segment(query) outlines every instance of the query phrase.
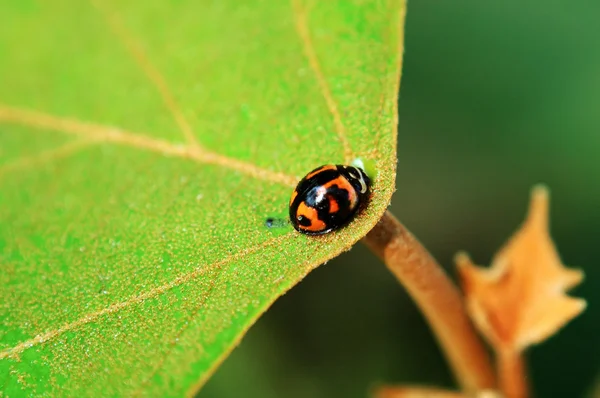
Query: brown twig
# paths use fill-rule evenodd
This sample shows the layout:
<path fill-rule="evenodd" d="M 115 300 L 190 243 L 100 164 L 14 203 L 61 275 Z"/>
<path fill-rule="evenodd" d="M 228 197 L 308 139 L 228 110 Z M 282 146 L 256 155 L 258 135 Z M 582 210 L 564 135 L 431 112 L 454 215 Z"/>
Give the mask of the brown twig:
<path fill-rule="evenodd" d="M 390 212 L 386 212 L 380 221 L 363 239 L 363 243 L 382 259 L 388 268 L 404 286 L 423 313 L 437 337 L 454 372 L 463 389 L 468 392 L 494 387 L 495 379 L 489 358 L 466 313 L 459 291 L 446 274 L 424 247 L 416 239 Z"/>
<path fill-rule="evenodd" d="M 521 353 L 515 350 L 500 350 L 497 354 L 498 377 L 499 379 L 500 389 L 506 398 L 527 398 L 529 389 L 526 377 L 526 371 L 523 357 Z"/>
<path fill-rule="evenodd" d="M 378 398 L 465 398 L 465 396 L 458 392 L 426 387 L 409 386 L 397 387 L 388 386 L 380 388 L 375 391 L 375 397 Z"/>

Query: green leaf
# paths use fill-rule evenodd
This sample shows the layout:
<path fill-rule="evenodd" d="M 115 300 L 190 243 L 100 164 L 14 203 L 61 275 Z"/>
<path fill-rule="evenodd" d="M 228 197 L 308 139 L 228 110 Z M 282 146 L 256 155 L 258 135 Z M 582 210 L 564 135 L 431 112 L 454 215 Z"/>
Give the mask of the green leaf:
<path fill-rule="evenodd" d="M 7 0 L 0 5 L 0 314 L 0 387 L 5 396 L 44 395 L 128 396 L 142 393 L 155 396 L 192 394 L 205 382 L 250 327 L 275 300 L 318 265 L 348 249 L 375 224 L 388 205 L 394 190 L 398 84 L 400 75 L 404 5 L 402 0 L 360 1 L 261 1 L 246 3 L 234 0 L 150 2 L 139 1 Z M 263 225 L 267 216 L 286 217 L 292 188 L 300 177 L 322 163 L 348 163 L 356 156 L 373 163 L 378 172 L 369 207 L 345 229 L 319 238 L 302 235 L 290 228 L 268 229 Z"/>

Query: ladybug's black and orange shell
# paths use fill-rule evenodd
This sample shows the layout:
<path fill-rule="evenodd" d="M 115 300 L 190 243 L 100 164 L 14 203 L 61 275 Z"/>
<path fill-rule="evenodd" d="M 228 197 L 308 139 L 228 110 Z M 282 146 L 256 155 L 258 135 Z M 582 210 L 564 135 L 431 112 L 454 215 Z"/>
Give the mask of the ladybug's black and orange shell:
<path fill-rule="evenodd" d="M 298 184 L 291 197 L 289 210 L 291 222 L 295 229 L 303 233 L 311 235 L 318 235 L 328 233 L 345 225 L 351 220 L 361 206 L 369 197 L 370 180 L 364 171 L 358 167 L 341 165 L 323 165 L 308 173 Z"/>

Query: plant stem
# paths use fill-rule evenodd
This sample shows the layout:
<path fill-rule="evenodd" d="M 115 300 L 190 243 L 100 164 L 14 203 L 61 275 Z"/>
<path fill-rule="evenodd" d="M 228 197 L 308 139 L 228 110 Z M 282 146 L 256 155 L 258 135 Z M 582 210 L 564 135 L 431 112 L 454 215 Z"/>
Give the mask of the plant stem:
<path fill-rule="evenodd" d="M 520 352 L 510 349 L 506 349 L 497 351 L 498 373 L 500 388 L 506 398 L 526 398 L 528 395 L 528 382 L 527 384 L 524 360 Z"/>
<path fill-rule="evenodd" d="M 380 387 L 375 393 L 375 398 L 464 398 L 465 396 L 458 392 L 447 391 L 439 389 L 424 387 Z"/>
<path fill-rule="evenodd" d="M 495 386 L 495 379 L 489 358 L 466 313 L 459 291 L 436 261 L 420 243 L 390 212 L 386 212 L 382 218 L 363 240 L 367 247 L 383 260 L 388 268 L 404 286 L 425 316 L 434 332 L 459 382 L 465 391 L 472 392 Z"/>

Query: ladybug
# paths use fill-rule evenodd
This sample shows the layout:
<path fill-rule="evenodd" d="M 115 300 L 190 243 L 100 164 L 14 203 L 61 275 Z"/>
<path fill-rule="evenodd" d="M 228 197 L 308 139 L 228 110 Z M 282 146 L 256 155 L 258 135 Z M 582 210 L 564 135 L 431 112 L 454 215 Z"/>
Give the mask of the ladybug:
<path fill-rule="evenodd" d="M 298 184 L 291 196 L 289 211 L 290 219 L 293 226 L 299 232 L 310 235 L 319 235 L 328 233 L 343 226 L 349 222 L 368 198 L 371 181 L 364 171 L 360 167 L 341 165 L 323 165 L 308 173 Z"/>

